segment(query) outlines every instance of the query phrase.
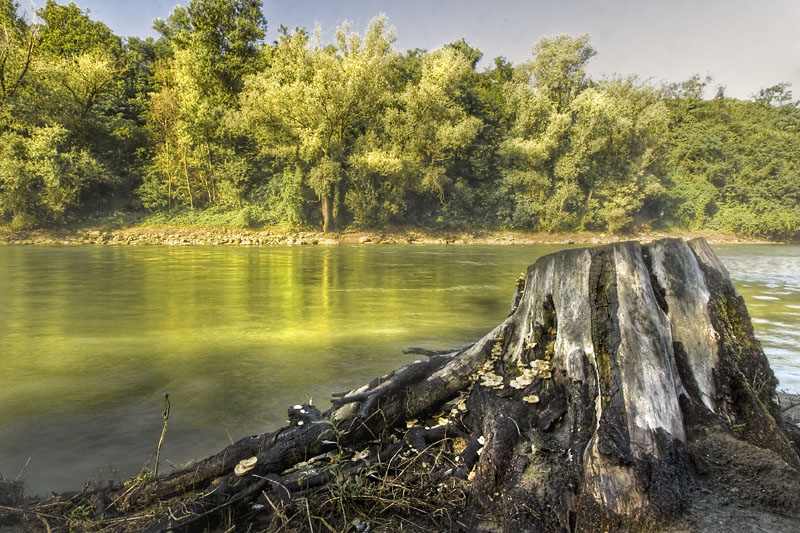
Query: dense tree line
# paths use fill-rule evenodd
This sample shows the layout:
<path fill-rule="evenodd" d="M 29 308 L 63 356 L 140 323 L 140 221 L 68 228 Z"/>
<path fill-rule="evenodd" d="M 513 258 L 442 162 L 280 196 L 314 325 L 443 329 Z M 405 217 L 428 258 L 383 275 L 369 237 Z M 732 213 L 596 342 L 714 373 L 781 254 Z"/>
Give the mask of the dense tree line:
<path fill-rule="evenodd" d="M 402 225 L 507 227 L 546 231 L 587 230 L 621 232 L 646 228 L 712 229 L 778 237 L 800 235 L 800 111 L 786 83 L 767 88 L 748 101 L 726 97 L 721 87 L 713 99 L 704 99 L 710 80 L 698 77 L 657 88 L 634 77 L 590 78 L 585 67 L 596 53 L 587 36 L 542 38 L 533 48 L 531 59 L 516 65 L 498 57 L 491 68 L 477 69 L 483 54 L 462 40 L 433 51 L 397 52 L 385 17 L 375 18 L 362 37 L 343 25 L 329 44 L 317 32 L 279 27 L 275 41 L 267 43 L 261 0 L 191 0 L 154 24 L 160 39 L 121 38 L 74 5 L 48 1 L 35 18 L 24 19 L 14 0 L 0 0 L 0 218 L 18 228 L 77 221 L 88 214 L 118 210 L 175 213 L 187 210 L 236 213 L 241 224 L 271 223 L 332 228 Z"/>

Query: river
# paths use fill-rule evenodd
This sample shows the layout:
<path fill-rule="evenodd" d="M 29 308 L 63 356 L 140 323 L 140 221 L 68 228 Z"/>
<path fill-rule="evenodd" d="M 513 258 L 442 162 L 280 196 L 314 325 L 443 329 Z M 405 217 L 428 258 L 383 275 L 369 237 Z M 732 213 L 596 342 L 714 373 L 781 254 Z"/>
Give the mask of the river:
<path fill-rule="evenodd" d="M 401 353 L 404 347 L 450 348 L 465 345 L 481 336 L 506 317 L 516 277 L 540 256 L 565 246 L 369 246 L 238 248 L 233 247 L 0 247 L 0 474 L 13 479 L 31 458 L 22 475 L 29 493 L 42 494 L 80 488 L 86 478 L 103 483 L 136 475 L 154 451 L 161 432 L 164 393 L 169 393 L 172 407 L 161 459 L 174 466 L 217 452 L 233 440 L 277 428 L 284 422 L 288 405 L 309 401 L 326 409 L 331 392 L 348 390 L 414 359 Z M 783 389 L 800 391 L 800 246 L 715 246 L 747 302 L 756 330 Z"/>

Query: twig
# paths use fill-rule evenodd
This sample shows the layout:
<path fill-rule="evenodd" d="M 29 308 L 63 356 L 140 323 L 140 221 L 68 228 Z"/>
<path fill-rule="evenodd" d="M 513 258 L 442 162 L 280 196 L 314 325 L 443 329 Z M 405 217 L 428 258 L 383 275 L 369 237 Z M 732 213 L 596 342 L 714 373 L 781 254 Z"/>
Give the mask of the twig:
<path fill-rule="evenodd" d="M 49 525 L 49 524 L 45 518 L 39 515 L 37 515 L 37 518 L 44 524 L 46 532 L 49 533 L 51 533 L 51 529 Z"/>
<path fill-rule="evenodd" d="M 157 447 L 154 468 L 154 476 L 158 476 L 159 459 L 161 447 L 164 439 L 167 428 L 169 415 L 171 405 L 169 399 L 169 394 L 165 394 L 165 407 L 164 411 L 162 415 L 164 421 L 160 438 Z"/>
<path fill-rule="evenodd" d="M 281 519 L 284 526 L 288 521 L 288 520 L 283 512 L 277 508 L 277 507 L 271 500 L 268 496 L 265 491 L 261 490 L 262 494 L 266 500 L 272 508 L 277 516 Z"/>
<path fill-rule="evenodd" d="M 11 507 L 0 505 L 0 510 L 20 514 L 30 514 L 34 515 L 38 517 L 44 517 L 54 519 L 58 518 L 55 516 L 43 513 L 30 509 L 19 508 Z"/>
<path fill-rule="evenodd" d="M 126 496 L 139 486 L 141 480 L 137 478 L 123 493 L 115 498 L 112 502 L 107 505 L 105 509 L 106 511 L 116 504 L 118 501 Z"/>
<path fill-rule="evenodd" d="M 313 517 L 319 520 L 319 521 L 333 533 L 336 533 L 337 530 L 330 525 L 323 517 L 319 516 L 318 516 Z"/>
<path fill-rule="evenodd" d="M 458 353 L 464 349 L 438 350 L 431 350 L 419 347 L 408 347 L 410 348 L 403 349 L 401 353 L 408 355 L 421 355 L 431 357 L 438 355 L 448 355 Z"/>
<path fill-rule="evenodd" d="M 225 423 L 220 420 L 221 423 L 228 437 L 231 444 L 232 445 L 236 444 L 235 443 L 234 440 L 231 435 L 229 431 L 229 430 L 225 424 Z"/>
<path fill-rule="evenodd" d="M 309 526 L 310 532 L 314 533 L 313 525 L 311 519 L 311 515 L 308 500 L 306 497 L 305 501 Z"/>
<path fill-rule="evenodd" d="M 123 518 L 115 518 L 103 520 L 101 524 L 107 525 L 111 525 L 116 524 L 136 521 L 150 519 L 154 518 L 154 515 L 150 513 L 144 513 L 146 514 L 136 515 L 132 516 Z"/>
<path fill-rule="evenodd" d="M 18 482 L 20 478 L 26 469 L 29 464 L 31 460 L 31 457 L 29 456 L 25 464 L 18 475 L 15 479 L 15 482 Z"/>
<path fill-rule="evenodd" d="M 275 532 L 276 533 L 280 533 L 283 529 L 287 527 L 287 525 L 291 523 L 295 518 L 296 517 L 300 515 L 301 511 L 297 511 L 297 512 L 287 519 L 287 522 L 280 526 Z"/>
<path fill-rule="evenodd" d="M 519 426 L 517 423 L 513 418 L 506 415 L 502 415 L 504 416 L 513 422 L 516 427 L 517 431 L 519 436 L 522 437 L 522 434 Z"/>
<path fill-rule="evenodd" d="M 791 399 L 787 397 L 788 404 L 786 407 L 782 407 L 782 412 L 785 412 L 790 410 L 794 408 L 795 407 L 800 406 L 800 400 L 794 401 Z"/>
<path fill-rule="evenodd" d="M 262 492 L 268 480 L 262 478 L 257 482 L 238 493 L 222 504 L 207 511 L 194 515 L 187 519 L 182 521 L 180 517 L 175 517 L 170 509 L 169 514 L 175 523 L 172 525 L 168 525 L 164 528 L 153 529 L 154 532 L 165 533 L 179 529 L 185 528 L 189 525 L 218 512 L 247 498 L 257 492 Z"/>

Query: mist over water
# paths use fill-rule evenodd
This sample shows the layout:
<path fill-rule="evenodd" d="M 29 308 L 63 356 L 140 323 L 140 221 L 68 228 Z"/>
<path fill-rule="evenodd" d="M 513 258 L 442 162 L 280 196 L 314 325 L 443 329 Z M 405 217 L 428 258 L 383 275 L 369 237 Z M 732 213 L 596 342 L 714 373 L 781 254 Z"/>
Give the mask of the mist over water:
<path fill-rule="evenodd" d="M 311 400 L 324 410 L 332 393 L 353 388 L 416 358 L 401 353 L 409 345 L 440 349 L 463 346 L 485 334 L 508 314 L 516 277 L 540 256 L 565 246 L 343 246 L 326 248 L 128 247 L 0 247 L 0 474 L 14 478 L 31 456 L 24 476 L 29 494 L 80 489 L 83 479 L 123 479 L 136 474 L 154 451 L 161 430 L 164 393 L 169 393 L 172 409 L 161 457 L 177 466 L 218 451 L 235 439 L 268 431 L 284 424 L 287 406 Z M 715 246 L 748 305 L 758 336 L 784 389 L 800 390 L 800 246 Z"/>

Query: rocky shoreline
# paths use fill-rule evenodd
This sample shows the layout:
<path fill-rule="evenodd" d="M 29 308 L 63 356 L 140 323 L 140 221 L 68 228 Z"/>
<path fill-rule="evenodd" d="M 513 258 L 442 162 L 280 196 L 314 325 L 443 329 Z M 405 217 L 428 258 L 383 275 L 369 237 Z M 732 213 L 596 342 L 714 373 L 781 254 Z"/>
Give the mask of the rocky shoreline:
<path fill-rule="evenodd" d="M 381 231 L 348 231 L 327 233 L 279 228 L 247 229 L 216 227 L 138 226 L 121 229 L 107 229 L 92 227 L 65 229 L 18 231 L 0 227 L 0 245 L 128 245 L 151 246 L 155 245 L 178 246 L 221 245 L 247 246 L 362 245 L 378 244 L 475 245 L 576 244 L 584 245 L 605 244 L 627 240 L 646 242 L 665 237 L 687 238 L 705 237 L 711 244 L 771 244 L 775 242 L 741 237 L 736 235 L 698 232 L 652 232 L 627 235 L 613 235 L 602 233 L 533 233 L 518 231 L 486 230 L 430 230 L 413 228 Z"/>

